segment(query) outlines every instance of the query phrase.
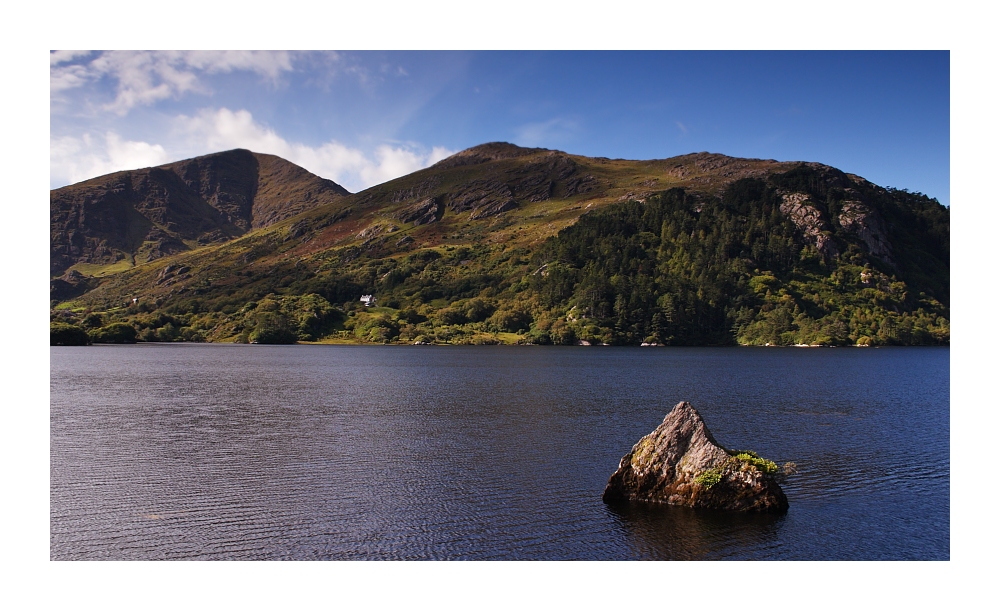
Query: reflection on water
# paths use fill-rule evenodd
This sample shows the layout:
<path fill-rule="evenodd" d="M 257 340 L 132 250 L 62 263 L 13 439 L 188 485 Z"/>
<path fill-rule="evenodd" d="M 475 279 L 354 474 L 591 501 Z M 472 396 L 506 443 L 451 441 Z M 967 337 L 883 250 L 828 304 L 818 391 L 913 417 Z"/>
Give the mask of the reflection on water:
<path fill-rule="evenodd" d="M 809 350 L 468 347 L 138 345 L 51 348 L 50 553 L 53 559 L 943 559 L 949 558 L 948 349 Z M 718 440 L 730 447 L 752 449 L 778 462 L 795 461 L 801 471 L 784 486 L 791 508 L 786 516 L 750 516 L 653 506 L 605 506 L 600 494 L 622 455 L 681 399 L 693 402 Z"/>
<path fill-rule="evenodd" d="M 771 549 L 779 543 L 778 533 L 786 517 L 772 514 L 751 514 L 715 511 L 701 511 L 689 508 L 643 503 L 619 503 L 607 507 L 620 524 L 631 556 L 637 559 L 656 560 L 696 560 L 725 558 L 736 554 L 743 559 L 769 558 L 772 554 Z"/>

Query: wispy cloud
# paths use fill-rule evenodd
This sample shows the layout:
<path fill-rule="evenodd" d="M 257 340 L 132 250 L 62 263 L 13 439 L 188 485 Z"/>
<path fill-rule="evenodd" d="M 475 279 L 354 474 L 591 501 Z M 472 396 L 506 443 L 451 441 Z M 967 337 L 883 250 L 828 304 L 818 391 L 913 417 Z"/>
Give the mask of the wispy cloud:
<path fill-rule="evenodd" d="M 94 52 L 90 51 L 70 50 L 57 50 L 50 52 L 50 65 L 53 66 L 70 61 L 78 57 L 89 55 Z"/>
<path fill-rule="evenodd" d="M 58 69 L 53 69 L 50 74 L 50 93 L 54 95 L 66 90 L 77 88 L 86 84 L 94 79 L 92 72 L 85 66 L 79 65 L 62 66 Z"/>
<path fill-rule="evenodd" d="M 682 122 L 678 121 L 675 122 L 682 134 L 686 134 L 688 133 L 688 129 Z"/>
<path fill-rule="evenodd" d="M 579 124 L 573 120 L 559 117 L 547 121 L 524 124 L 515 128 L 515 132 L 518 144 L 526 146 L 552 146 L 576 134 L 579 130 Z"/>
<path fill-rule="evenodd" d="M 63 137 L 50 139 L 50 172 L 52 187 L 69 184 L 116 171 L 153 166 L 203 154 L 236 148 L 245 148 L 255 152 L 273 154 L 293 162 L 320 176 L 331 179 L 351 191 L 356 192 L 429 166 L 456 152 L 443 147 L 427 148 L 415 143 L 386 143 L 378 145 L 368 152 L 331 140 L 318 146 L 288 141 L 272 129 L 255 121 L 248 110 L 205 109 L 193 116 L 180 116 L 175 119 L 171 146 L 126 140 L 113 132 L 97 135 L 85 134 L 81 137 Z"/>
<path fill-rule="evenodd" d="M 115 99 L 103 107 L 122 116 L 137 105 L 149 105 L 161 100 L 178 97 L 189 92 L 209 93 L 209 88 L 200 80 L 200 75 L 240 71 L 249 71 L 257 74 L 273 84 L 277 84 L 282 74 L 293 69 L 294 53 L 282 51 L 113 51 L 101 53 L 89 61 L 72 63 L 76 58 L 89 56 L 90 52 L 70 51 L 55 51 L 50 53 L 50 86 L 53 93 L 61 92 L 107 78 L 115 83 Z"/>

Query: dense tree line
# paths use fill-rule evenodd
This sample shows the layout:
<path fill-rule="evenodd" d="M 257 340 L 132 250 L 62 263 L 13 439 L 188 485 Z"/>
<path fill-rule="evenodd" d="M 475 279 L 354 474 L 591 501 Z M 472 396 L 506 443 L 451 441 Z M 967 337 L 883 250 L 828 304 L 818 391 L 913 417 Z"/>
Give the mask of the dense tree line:
<path fill-rule="evenodd" d="M 612 344 L 654 343 L 680 345 L 729 344 L 923 344 L 947 342 L 948 250 L 948 217 L 946 208 L 920 195 L 873 189 L 849 195 L 842 185 L 846 178 L 804 167 L 766 181 L 756 178 L 734 181 L 718 199 L 674 189 L 640 202 L 629 202 L 587 215 L 546 243 L 532 261 L 538 268 L 528 279 L 543 306 L 570 305 L 569 315 L 586 334 Z M 849 197 L 861 197 L 882 212 L 893 231 L 896 265 L 866 254 L 862 243 L 837 224 L 838 206 Z M 828 219 L 841 255 L 827 258 L 799 234 L 781 208 L 780 190 L 805 192 Z"/>
<path fill-rule="evenodd" d="M 225 285 L 215 285 L 206 278 L 164 303 L 143 303 L 101 311 L 61 309 L 53 310 L 52 344 L 116 341 L 232 341 L 260 343 L 330 340 L 371 342 L 524 343 L 574 344 L 579 342 L 633 345 L 823 344 L 920 345 L 949 342 L 949 209 L 921 194 L 860 183 L 835 170 L 804 165 L 783 174 L 737 180 L 716 196 L 673 189 L 636 201 L 626 201 L 592 212 L 532 249 L 480 241 L 464 246 L 443 246 L 402 253 L 348 245 L 306 263 L 290 258 L 264 274 L 249 267 L 227 272 Z M 877 212 L 891 241 L 892 257 L 875 256 L 858 233 L 837 221 L 848 202 L 861 202 Z M 783 194 L 803 193 L 824 220 L 824 234 L 837 248 L 824 253 L 782 210 Z M 379 305 L 370 309 L 357 302 L 360 294 L 375 294 Z"/>

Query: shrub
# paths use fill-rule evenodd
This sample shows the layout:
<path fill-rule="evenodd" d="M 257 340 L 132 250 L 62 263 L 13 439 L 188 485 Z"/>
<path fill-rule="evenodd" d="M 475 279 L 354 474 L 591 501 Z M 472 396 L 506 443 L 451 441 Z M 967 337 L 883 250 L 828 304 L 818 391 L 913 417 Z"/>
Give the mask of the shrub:
<path fill-rule="evenodd" d="M 466 307 L 466 316 L 470 322 L 480 322 L 486 320 L 495 311 L 495 307 L 490 301 L 480 298 L 474 298 L 469 300 Z"/>
<path fill-rule="evenodd" d="M 450 325 L 463 324 L 469 321 L 464 311 L 454 308 L 443 308 L 437 312 L 437 319 L 443 324 Z"/>
<path fill-rule="evenodd" d="M 400 311 L 397 316 L 398 320 L 406 323 L 417 324 L 427 321 L 426 317 L 420 314 L 412 308 L 407 308 Z M 445 323 L 449 325 L 454 323 Z"/>
<path fill-rule="evenodd" d="M 136 342 L 137 333 L 134 327 L 128 323 L 116 322 L 100 328 L 90 333 L 91 343 L 131 344 Z"/>
<path fill-rule="evenodd" d="M 381 315 L 374 317 L 368 318 L 355 326 L 354 332 L 356 337 L 364 341 L 369 341 L 379 343 L 391 340 L 399 335 L 399 327 L 397 323 L 385 315 Z"/>
<path fill-rule="evenodd" d="M 156 333 L 157 341 L 164 342 L 174 342 L 179 336 L 179 327 L 172 322 L 168 322 L 158 329 Z"/>
<path fill-rule="evenodd" d="M 98 313 L 91 313 L 84 318 L 82 322 L 82 326 L 91 329 L 95 329 L 104 326 L 104 322 L 102 316 Z"/>
<path fill-rule="evenodd" d="M 552 343 L 551 337 L 548 331 L 535 329 L 529 332 L 529 338 L 532 343 L 542 345 L 547 345 Z"/>
<path fill-rule="evenodd" d="M 763 473 L 770 475 L 775 475 L 778 471 L 778 465 L 772 461 L 759 457 L 755 452 L 749 451 L 740 451 L 734 454 L 734 458 L 746 464 L 752 465 Z"/>
<path fill-rule="evenodd" d="M 90 344 L 90 337 L 86 331 L 80 326 L 59 322 L 52 322 L 50 325 L 50 346 L 78 346 Z"/>
<path fill-rule="evenodd" d="M 516 332 L 528 329 L 531 323 L 531 314 L 523 310 L 497 309 L 487 320 L 488 327 L 495 332 Z"/>
<path fill-rule="evenodd" d="M 263 344 L 293 344 L 297 342 L 299 336 L 291 327 L 287 318 L 282 314 L 274 312 L 261 312 L 257 317 L 257 322 L 253 331 L 249 334 L 248 339 L 250 343 Z"/>
<path fill-rule="evenodd" d="M 562 345 L 571 345 L 577 340 L 576 335 L 574 330 L 562 319 L 558 319 L 549 327 L 549 334 L 550 340 L 553 344 Z"/>

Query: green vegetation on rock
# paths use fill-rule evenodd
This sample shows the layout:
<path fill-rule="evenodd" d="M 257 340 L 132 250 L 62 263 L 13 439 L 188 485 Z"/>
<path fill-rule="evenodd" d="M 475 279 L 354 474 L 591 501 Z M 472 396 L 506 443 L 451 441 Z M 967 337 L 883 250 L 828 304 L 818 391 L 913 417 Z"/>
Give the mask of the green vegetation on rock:
<path fill-rule="evenodd" d="M 732 454 L 735 460 L 754 467 L 763 473 L 770 475 L 778 474 L 779 469 L 778 465 L 772 461 L 762 458 L 752 451 L 739 451 Z"/>
<path fill-rule="evenodd" d="M 722 470 L 718 468 L 712 468 L 701 473 L 695 478 L 695 482 L 702 485 L 707 489 L 712 487 L 722 479 Z"/>

